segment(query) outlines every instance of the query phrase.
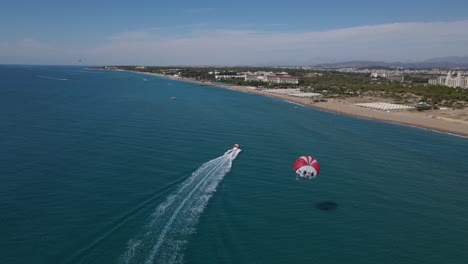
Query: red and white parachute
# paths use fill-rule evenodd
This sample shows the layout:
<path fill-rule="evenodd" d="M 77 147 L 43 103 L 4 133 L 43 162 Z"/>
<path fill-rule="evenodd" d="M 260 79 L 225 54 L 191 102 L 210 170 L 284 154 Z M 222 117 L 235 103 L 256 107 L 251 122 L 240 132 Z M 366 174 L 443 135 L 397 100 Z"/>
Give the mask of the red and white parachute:
<path fill-rule="evenodd" d="M 319 175 L 320 167 L 319 163 L 317 161 L 314 157 L 310 156 L 301 156 L 295 161 L 294 166 L 294 171 L 301 177 L 308 179 L 312 179 L 318 176 Z"/>

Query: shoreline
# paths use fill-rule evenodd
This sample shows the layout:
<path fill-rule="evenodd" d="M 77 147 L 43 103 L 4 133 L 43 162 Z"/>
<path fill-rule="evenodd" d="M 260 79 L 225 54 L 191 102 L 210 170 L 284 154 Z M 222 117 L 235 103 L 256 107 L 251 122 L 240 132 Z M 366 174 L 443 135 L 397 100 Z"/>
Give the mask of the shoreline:
<path fill-rule="evenodd" d="M 188 82 L 203 85 L 216 87 L 255 94 L 275 98 L 302 105 L 302 106 L 353 117 L 357 117 L 372 120 L 387 122 L 419 128 L 421 128 L 463 137 L 468 137 L 468 121 L 450 118 L 435 116 L 433 109 L 426 112 L 393 111 L 389 112 L 373 109 L 359 107 L 342 99 L 328 99 L 328 102 L 319 102 L 315 103 L 309 98 L 302 98 L 284 94 L 276 94 L 249 88 L 245 86 L 231 85 L 226 85 L 218 83 L 213 83 L 209 81 L 201 81 L 185 78 L 169 76 L 161 74 L 135 71 L 126 71 L 146 75 L 150 75 L 172 80 Z M 121 72 L 126 70 L 117 70 Z"/>

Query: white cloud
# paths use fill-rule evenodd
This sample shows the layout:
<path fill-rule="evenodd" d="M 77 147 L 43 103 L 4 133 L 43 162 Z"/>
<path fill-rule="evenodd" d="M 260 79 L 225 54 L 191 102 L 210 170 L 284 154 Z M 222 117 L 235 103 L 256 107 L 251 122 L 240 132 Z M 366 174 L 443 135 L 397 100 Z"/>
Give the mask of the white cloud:
<path fill-rule="evenodd" d="M 72 64 L 76 62 L 80 52 L 75 49 L 68 47 L 55 46 L 49 43 L 39 41 L 32 38 L 24 38 L 14 43 L 4 42 L 0 44 L 0 63 L 34 64 Z"/>
<path fill-rule="evenodd" d="M 46 43 L 39 42 L 31 38 L 25 38 L 15 43 L 15 47 L 16 47 L 18 51 L 27 52 L 36 51 L 40 51 L 53 49 L 53 47 Z"/>
<path fill-rule="evenodd" d="M 468 21 L 458 21 L 454 22 L 410 23 L 401 23 L 374 25 L 323 31 L 297 32 L 272 32 L 249 30 L 203 30 L 199 29 L 176 36 L 164 36 L 157 30 L 143 30 L 132 32 L 126 32 L 108 37 L 106 43 L 87 48 L 70 50 L 64 47 L 55 51 L 67 55 L 81 53 L 88 63 L 97 64 L 145 64 L 150 65 L 201 64 L 244 65 L 270 62 L 291 63 L 315 63 L 314 58 L 328 58 L 339 61 L 348 60 L 377 60 L 394 61 L 423 60 L 428 58 L 455 55 L 466 56 L 468 52 L 468 35 L 465 30 L 468 26 Z M 16 49 L 27 50 L 31 53 L 42 51 L 51 52 L 50 47 L 39 45 L 32 40 L 25 39 Z"/>

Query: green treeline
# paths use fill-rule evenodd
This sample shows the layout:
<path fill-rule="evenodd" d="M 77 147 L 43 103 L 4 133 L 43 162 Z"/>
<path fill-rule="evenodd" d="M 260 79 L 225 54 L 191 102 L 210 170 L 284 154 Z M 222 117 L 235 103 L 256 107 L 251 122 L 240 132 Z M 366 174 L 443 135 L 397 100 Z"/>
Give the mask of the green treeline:
<path fill-rule="evenodd" d="M 382 92 L 384 95 L 398 99 L 404 94 L 410 93 L 422 97 L 422 101 L 428 101 L 434 104 L 438 104 L 442 105 L 451 106 L 456 102 L 468 102 L 468 92 L 466 89 L 449 87 L 440 85 L 431 85 L 409 82 L 403 83 L 390 81 L 385 78 L 381 78 L 374 80 L 366 76 L 360 75 L 352 75 L 334 74 L 334 75 L 311 77 L 304 77 L 299 85 L 306 87 L 302 89 L 307 92 L 321 92 L 326 91 L 327 94 L 331 94 L 343 96 L 355 96 L 366 92 L 375 91 Z"/>
<path fill-rule="evenodd" d="M 331 70 L 311 70 L 291 68 L 259 67 L 186 67 L 188 66 L 154 67 L 137 68 L 134 66 L 114 66 L 120 69 L 180 76 L 186 78 L 192 78 L 198 80 L 215 81 L 248 86 L 271 88 L 299 88 L 305 92 L 314 92 L 323 94 L 326 97 L 340 97 L 357 96 L 371 92 L 376 92 L 384 96 L 392 98 L 396 100 L 401 100 L 405 94 L 412 94 L 418 96 L 423 101 L 442 106 L 451 106 L 456 105 L 461 108 L 468 103 L 468 89 L 455 88 L 439 85 L 427 85 L 427 81 L 431 76 L 415 75 L 405 75 L 403 81 L 399 78 L 395 79 L 379 77 L 380 78 L 371 78 L 368 74 L 354 73 L 342 73 Z M 236 78 L 216 80 L 214 72 L 216 71 L 221 75 L 233 75 L 244 72 L 256 72 L 260 71 L 277 73 L 285 71 L 290 75 L 299 76 L 299 84 L 272 84 L 260 81 L 246 81 L 241 78 Z"/>

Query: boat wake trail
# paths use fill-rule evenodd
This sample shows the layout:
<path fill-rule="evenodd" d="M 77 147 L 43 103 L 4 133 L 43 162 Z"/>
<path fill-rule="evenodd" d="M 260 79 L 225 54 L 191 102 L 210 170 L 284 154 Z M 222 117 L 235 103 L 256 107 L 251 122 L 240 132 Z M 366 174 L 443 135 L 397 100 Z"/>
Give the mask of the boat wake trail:
<path fill-rule="evenodd" d="M 69 79 L 64 78 L 60 78 L 45 76 L 36 76 L 39 78 L 43 79 L 56 80 L 62 81 L 66 81 Z"/>
<path fill-rule="evenodd" d="M 132 263 L 182 263 L 183 259 L 183 250 L 189 235 L 195 232 L 197 223 L 200 216 L 203 212 L 209 200 L 215 191 L 219 183 L 230 170 L 232 166 L 232 162 L 241 150 L 237 149 L 236 151 L 230 150 L 223 155 L 219 157 L 207 162 L 201 166 L 171 194 L 157 207 L 150 218 L 150 222 L 145 226 L 142 234 L 138 237 L 128 241 L 126 249 L 120 260 L 121 263 L 129 264 Z"/>

